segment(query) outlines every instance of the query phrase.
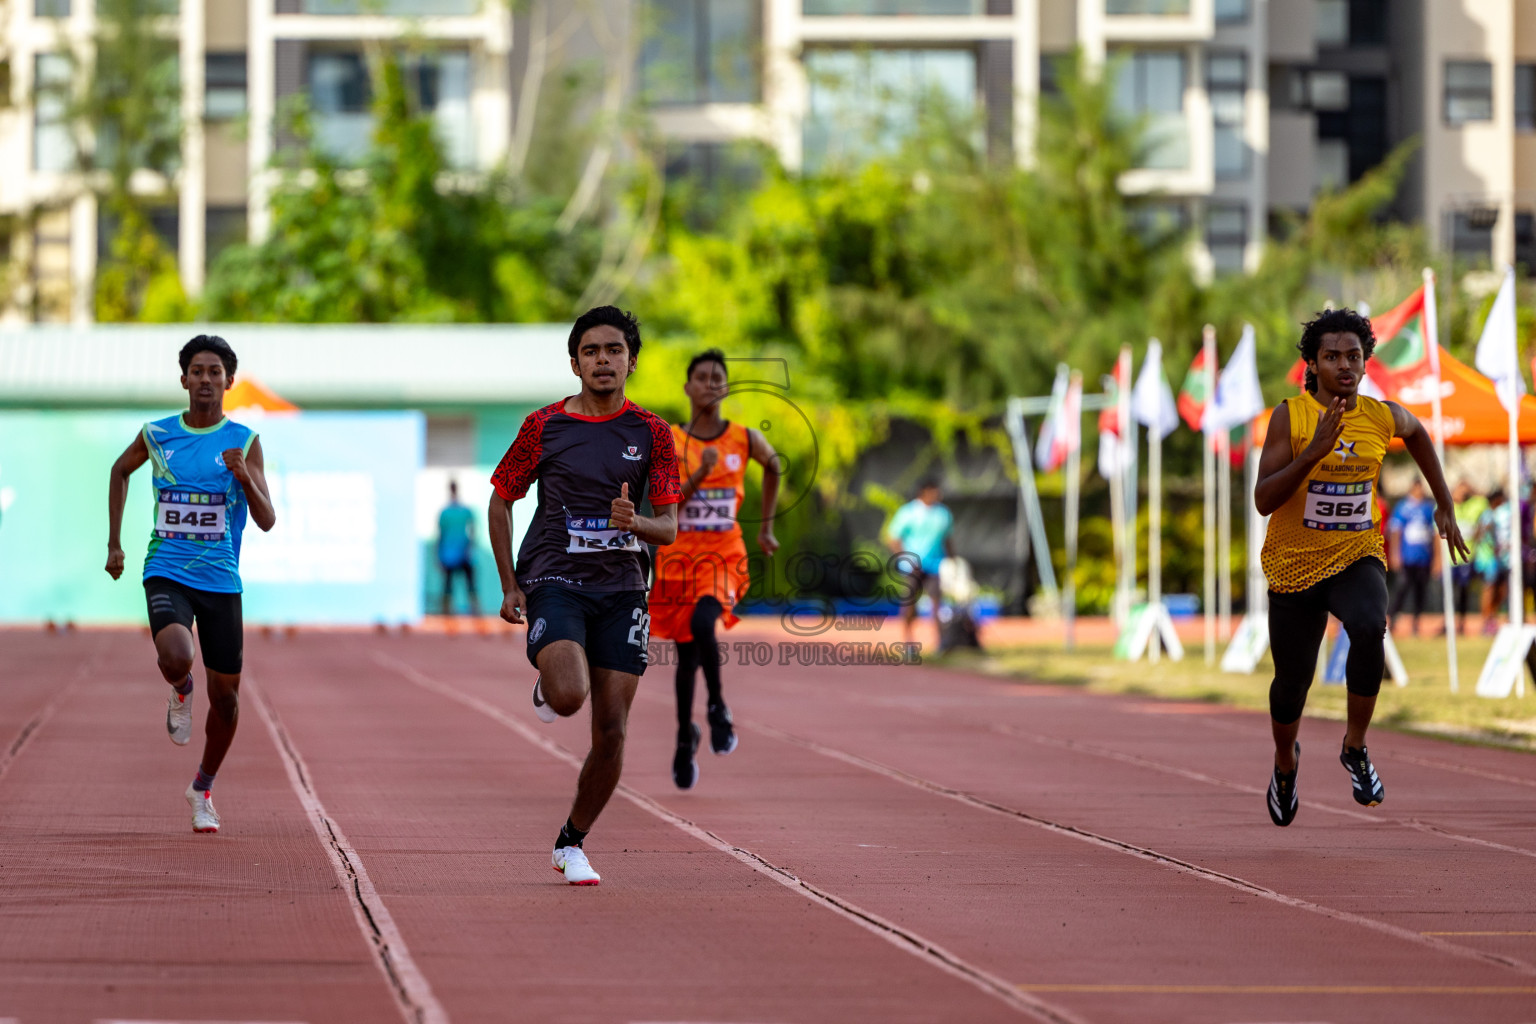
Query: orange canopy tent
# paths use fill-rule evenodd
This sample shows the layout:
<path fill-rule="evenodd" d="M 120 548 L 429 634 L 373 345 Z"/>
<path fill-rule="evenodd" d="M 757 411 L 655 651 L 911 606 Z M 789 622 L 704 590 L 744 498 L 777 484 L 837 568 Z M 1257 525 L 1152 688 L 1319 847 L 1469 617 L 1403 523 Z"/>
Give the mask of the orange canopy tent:
<path fill-rule="evenodd" d="M 1508 414 L 1498 398 L 1493 383 L 1477 371 L 1451 356 L 1442 348 L 1440 353 L 1442 417 L 1447 445 L 1503 444 L 1508 442 Z M 1426 373 L 1402 384 L 1387 396 L 1418 417 L 1427 428 L 1432 426 L 1433 377 Z M 1521 444 L 1536 444 L 1536 396 L 1522 396 L 1518 424 Z M 1255 421 L 1255 444 L 1262 445 L 1272 410 L 1261 414 Z"/>
<path fill-rule="evenodd" d="M 241 376 L 225 394 L 224 407 L 226 411 L 232 411 L 258 409 L 264 412 L 297 412 L 297 407 L 268 389 L 255 379 Z"/>

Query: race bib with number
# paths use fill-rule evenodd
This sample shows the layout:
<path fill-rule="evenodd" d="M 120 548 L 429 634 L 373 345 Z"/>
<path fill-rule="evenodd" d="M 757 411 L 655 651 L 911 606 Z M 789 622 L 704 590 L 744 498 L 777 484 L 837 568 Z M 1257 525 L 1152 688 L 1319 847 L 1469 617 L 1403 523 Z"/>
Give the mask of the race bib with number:
<path fill-rule="evenodd" d="M 734 525 L 736 491 L 732 488 L 701 488 L 688 498 L 680 510 L 678 530 L 693 532 L 720 532 L 730 530 Z"/>
<path fill-rule="evenodd" d="M 570 515 L 566 518 L 568 537 L 567 553 L 592 553 L 618 551 L 638 552 L 642 549 L 637 537 L 630 531 L 610 528 L 608 516 L 578 516 Z"/>
<path fill-rule="evenodd" d="M 161 538 L 210 542 L 221 540 L 226 533 L 226 499 L 224 495 L 198 492 L 164 490 L 159 492 L 157 501 L 155 535 Z"/>
<path fill-rule="evenodd" d="M 1354 483 L 1333 483 L 1312 480 L 1308 485 L 1302 524 L 1308 528 L 1329 531 L 1359 531 L 1372 529 L 1372 485 L 1369 481 Z"/>

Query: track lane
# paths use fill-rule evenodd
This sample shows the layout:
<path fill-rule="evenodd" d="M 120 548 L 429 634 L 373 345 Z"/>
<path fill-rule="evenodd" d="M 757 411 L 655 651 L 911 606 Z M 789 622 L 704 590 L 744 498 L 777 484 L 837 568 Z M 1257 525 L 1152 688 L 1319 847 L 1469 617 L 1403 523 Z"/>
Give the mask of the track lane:
<path fill-rule="evenodd" d="M 1047 1000 L 1010 990 L 1008 1004 L 951 973 L 919 966 L 892 942 L 788 891 L 785 885 L 624 799 L 612 801 L 587 846 L 605 881 L 593 890 L 568 887 L 548 868 L 550 842 L 567 809 L 576 770 L 487 716 L 373 666 L 371 653 L 427 649 L 423 662 L 454 680 L 461 671 L 417 638 L 394 645 L 367 637 L 301 638 L 248 650 L 267 695 L 300 749 L 329 811 L 344 828 L 453 1022 L 504 1020 L 510 1014 L 536 1021 L 678 1020 L 837 1021 L 860 1019 L 921 1022 L 954 1016 L 973 1021 L 1075 1020 L 1071 1015 L 1031 1015 L 1022 1008 Z M 566 748 L 584 751 L 586 722 L 567 722 Z"/>
<path fill-rule="evenodd" d="M 755 758 L 751 779 L 736 777 L 736 766 L 749 763 L 740 753 L 725 761 L 704 756 L 702 789 L 679 795 L 661 773 L 670 758 L 670 696 L 645 683 L 635 718 L 633 750 L 649 745 L 652 769 L 631 767 L 626 777 L 652 797 L 744 845 L 760 851 L 823 885 L 937 938 L 968 957 L 981 958 L 975 947 L 979 936 L 990 949 L 1007 944 L 999 918 L 1031 919 L 1041 907 L 1015 895 L 1021 880 L 994 870 L 992 842 L 978 842 L 974 850 L 946 848 L 944 840 L 966 836 L 992 841 L 990 830 L 961 818 L 941 828 L 937 843 L 917 849 L 917 840 L 935 838 L 930 828 L 920 828 L 881 802 L 861 807 L 856 781 L 846 790 L 817 772 L 806 773 L 805 752 L 773 752 L 774 743 L 752 733 L 754 701 L 775 691 L 783 682 L 754 676 L 748 681 L 737 679 L 731 698 L 749 745 L 772 756 Z M 1056 983 L 1104 960 L 1107 947 L 1134 965 L 1121 972 L 1149 970 L 1158 977 L 1183 973 L 1191 986 L 1214 975 L 1250 974 L 1252 985 L 1268 980 L 1278 946 L 1290 970 L 1308 978 L 1314 987 L 1348 988 L 1363 971 L 1443 979 L 1445 991 L 1478 989 L 1490 1003 L 1515 1001 L 1531 979 L 1509 973 L 1508 967 L 1464 962 L 1475 951 L 1403 950 L 1418 933 L 1403 927 L 1384 952 L 1375 939 L 1367 956 L 1341 964 L 1336 950 L 1359 946 L 1359 925 L 1332 924 L 1320 931 L 1316 922 L 1287 921 L 1288 910 L 1272 923 L 1270 912 L 1246 908 L 1243 923 L 1219 919 L 1230 911 L 1227 896 L 1204 908 L 1216 926 L 1177 928 L 1179 916 L 1199 918 L 1198 906 L 1211 897 L 1118 865 L 1101 866 L 1092 857 L 1097 892 L 1072 887 L 1071 868 L 1049 877 L 1044 887 L 1129 911 L 1123 920 L 1161 923 L 1149 927 L 1171 945 L 1168 950 L 1127 952 L 1124 931 L 1095 934 L 1067 932 L 1044 943 L 1052 949 L 1021 949 L 1028 943 L 1014 943 L 1014 963 L 1057 965 Z M 955 858 L 969 855 L 976 867 L 974 881 L 987 886 L 995 907 L 955 909 L 964 902 L 953 885 L 937 898 L 905 890 L 892 895 L 885 880 L 907 872 L 940 887 L 953 876 Z M 495 679 L 501 656 L 495 649 L 468 645 L 463 652 L 485 665 L 480 673 L 462 675 L 456 682 L 516 712 L 522 679 L 508 687 Z M 849 726 L 859 737 L 871 736 L 885 752 L 923 753 L 907 723 L 865 709 L 863 725 Z M 1017 862 L 1029 863 L 1030 883 L 1037 880 L 1041 865 L 1054 866 L 1053 852 L 1010 834 L 995 839 Z M 1399 999 L 1374 994 L 1370 1002 L 1389 1019 L 1411 1019 L 1427 1011 L 1406 993 Z M 794 719 L 799 728 L 844 733 L 844 722 L 828 722 L 822 708 L 807 716 L 808 703 L 796 693 Z M 866 849 L 867 870 L 828 878 L 827 847 L 833 847 L 839 865 L 846 865 L 849 848 Z M 1052 906 L 1060 925 L 1083 923 L 1075 907 Z M 821 843 L 785 836 L 790 820 Z M 822 804 L 845 808 L 844 818 L 828 818 L 822 812 Z M 846 692 L 852 687 L 847 674 L 826 684 Z M 974 737 L 949 727 L 948 734 L 974 746 Z M 996 959 L 981 960 L 995 973 L 1009 973 Z M 951 766 L 974 755 L 950 749 Z M 1056 947 L 1066 948 L 1068 956 L 1052 959 Z M 1217 996 L 1202 995 L 1204 1003 L 1221 1002 Z M 1223 1011 L 1215 1008 L 1210 1020 L 1221 1020 Z M 1092 985 L 1096 980 L 1084 977 L 1075 984 Z M 1068 1001 L 1072 1009 L 1086 1013 L 1084 1006 Z M 715 769 L 730 779 L 715 782 Z M 1181 791 L 1177 796 L 1188 804 L 1191 795 Z M 1519 958 L 1489 951 L 1492 957 Z M 1111 787 L 1120 780 L 1100 780 Z M 1081 863 L 1081 853 L 1067 858 Z"/>
<path fill-rule="evenodd" d="M 259 729 L 246 729 L 231 752 L 217 789 L 226 824 L 220 835 L 195 835 L 182 794 L 195 768 L 198 747 L 177 748 L 166 739 L 163 722 L 165 686 L 154 670 L 152 648 L 136 634 L 82 634 L 78 649 L 104 655 L 98 668 L 77 683 L 0 783 L 0 963 L 0 1018 L 78 1024 L 102 1019 L 306 1021 L 310 1024 L 399 1020 L 284 777 L 276 753 Z M 50 636 L 31 646 L 42 666 L 69 664 L 71 647 L 49 646 Z M 198 718 L 207 703 L 198 685 Z"/>

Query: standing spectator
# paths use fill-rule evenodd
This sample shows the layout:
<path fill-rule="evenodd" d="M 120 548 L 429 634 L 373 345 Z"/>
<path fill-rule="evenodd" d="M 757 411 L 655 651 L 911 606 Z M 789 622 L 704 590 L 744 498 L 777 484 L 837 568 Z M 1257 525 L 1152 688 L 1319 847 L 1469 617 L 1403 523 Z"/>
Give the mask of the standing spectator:
<path fill-rule="evenodd" d="M 1458 482 L 1453 492 L 1454 511 L 1458 526 L 1464 537 L 1471 539 L 1476 533 L 1482 514 L 1488 507 L 1488 500 L 1481 495 L 1474 493 L 1469 484 L 1463 480 Z M 1477 572 L 1474 561 L 1454 563 L 1452 568 L 1455 608 L 1458 635 L 1465 633 L 1465 619 L 1469 606 L 1472 583 Z"/>
<path fill-rule="evenodd" d="M 1408 495 L 1397 503 L 1390 516 L 1389 552 L 1391 564 L 1397 577 L 1397 587 L 1388 611 L 1389 631 L 1391 630 L 1407 596 L 1411 594 L 1413 599 L 1412 632 L 1415 637 L 1419 635 L 1419 619 L 1425 608 L 1426 593 L 1437 561 L 1438 549 L 1434 519 L 1435 504 L 1427 498 L 1422 479 L 1415 478 L 1410 486 Z"/>
<path fill-rule="evenodd" d="M 1512 531 L 1514 527 L 1514 511 L 1502 489 L 1497 489 L 1489 496 L 1488 507 L 1479 519 L 1474 552 L 1474 563 L 1483 582 L 1482 600 L 1483 632 L 1486 636 L 1497 631 L 1497 610 L 1506 598 L 1510 563 Z"/>
<path fill-rule="evenodd" d="M 939 614 L 942 600 L 939 572 L 940 565 L 946 556 L 952 554 L 950 539 L 953 523 L 952 513 L 941 503 L 942 491 L 937 481 L 927 481 L 921 487 L 917 497 L 897 510 L 886 531 L 888 547 L 899 556 L 896 565 L 906 584 L 902 604 L 904 641 L 910 644 L 919 596 L 926 592 L 931 598 L 937 650 L 943 650 L 942 622 Z"/>
<path fill-rule="evenodd" d="M 472 615 L 479 615 L 473 563 L 474 514 L 459 501 L 456 482 L 449 481 L 449 502 L 439 515 L 437 554 L 443 574 L 441 609 L 443 616 L 451 614 L 453 582 L 456 575 L 463 574 Z"/>

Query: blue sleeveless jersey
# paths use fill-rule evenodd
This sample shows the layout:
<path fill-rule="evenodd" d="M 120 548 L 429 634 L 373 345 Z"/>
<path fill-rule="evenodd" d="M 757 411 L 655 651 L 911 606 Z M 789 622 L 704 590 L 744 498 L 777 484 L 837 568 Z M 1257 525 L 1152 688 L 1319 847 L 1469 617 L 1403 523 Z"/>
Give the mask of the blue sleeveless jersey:
<path fill-rule="evenodd" d="M 156 503 L 155 522 L 144 566 L 144 577 L 164 577 L 198 590 L 222 593 L 240 593 L 243 589 L 239 571 L 241 539 L 247 516 L 247 504 L 243 488 L 223 461 L 222 452 L 235 447 L 247 453 L 257 436 L 253 430 L 225 418 L 216 427 L 189 428 L 181 414 L 145 424 L 141 432 L 149 452 Z"/>

